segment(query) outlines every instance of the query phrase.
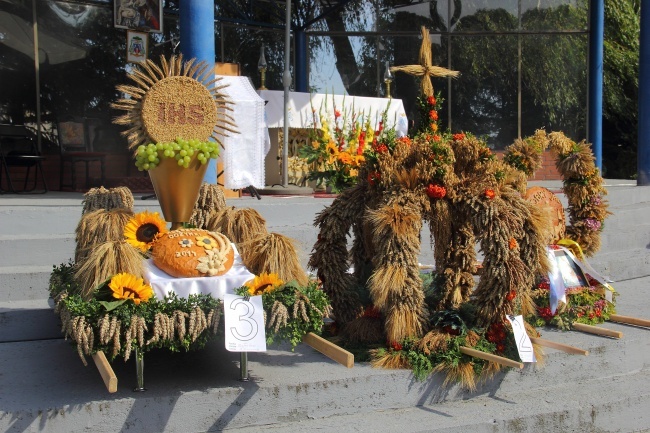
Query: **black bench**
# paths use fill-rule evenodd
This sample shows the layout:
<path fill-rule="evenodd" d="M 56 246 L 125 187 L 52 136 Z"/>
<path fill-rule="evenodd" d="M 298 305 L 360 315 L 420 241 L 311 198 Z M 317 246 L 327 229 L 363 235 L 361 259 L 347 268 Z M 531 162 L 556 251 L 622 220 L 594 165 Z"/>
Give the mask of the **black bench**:
<path fill-rule="evenodd" d="M 33 139 L 33 134 L 23 125 L 0 124 L 0 156 L 1 160 L 0 171 L 0 192 L 25 193 L 44 193 L 48 191 L 47 184 L 43 173 L 42 162 L 46 157 L 40 155 Z M 10 167 L 20 167 L 25 168 L 25 172 L 23 182 L 23 190 L 18 190 L 15 188 Z M 2 172 L 4 172 L 7 184 L 8 190 L 2 189 Z M 39 173 L 43 188 L 42 190 L 37 190 Z M 30 188 L 28 188 L 32 168 L 34 168 L 32 183 Z"/>

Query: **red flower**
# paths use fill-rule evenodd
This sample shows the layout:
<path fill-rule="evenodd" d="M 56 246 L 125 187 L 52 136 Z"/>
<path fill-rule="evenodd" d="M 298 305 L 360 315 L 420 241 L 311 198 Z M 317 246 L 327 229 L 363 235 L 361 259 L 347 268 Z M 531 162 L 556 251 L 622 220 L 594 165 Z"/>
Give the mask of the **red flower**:
<path fill-rule="evenodd" d="M 438 114 L 436 110 L 430 110 L 429 113 L 429 117 L 430 119 L 435 121 L 438 120 Z"/>
<path fill-rule="evenodd" d="M 441 141 L 441 136 L 437 135 L 433 135 L 433 140 L 437 142 Z"/>
<path fill-rule="evenodd" d="M 379 319 L 377 318 L 381 318 L 381 312 L 374 305 L 371 305 L 367 306 L 363 314 L 363 317 L 374 318 Z"/>
<path fill-rule="evenodd" d="M 435 198 L 439 199 L 445 197 L 446 195 L 446 188 L 443 186 L 433 184 L 429 184 L 426 189 L 426 194 L 431 198 Z"/>
<path fill-rule="evenodd" d="M 465 139 L 465 137 L 466 137 L 464 133 L 458 133 L 453 135 L 453 138 L 455 141 L 459 141 Z"/>
<path fill-rule="evenodd" d="M 484 191 L 485 196 L 489 199 L 493 199 L 495 197 L 495 193 L 493 189 L 489 189 L 489 188 Z"/>
<path fill-rule="evenodd" d="M 397 351 L 401 351 L 403 348 L 401 344 L 397 342 L 389 342 L 389 346 L 393 349 Z"/>
<path fill-rule="evenodd" d="M 386 145 L 382 143 L 376 146 L 375 149 L 378 153 L 384 153 L 388 151 L 388 149 Z"/>
<path fill-rule="evenodd" d="M 427 99 L 427 103 L 430 105 L 434 106 L 436 104 L 436 100 L 434 96 L 429 96 Z"/>
<path fill-rule="evenodd" d="M 501 344 L 497 344 L 496 350 L 498 351 L 496 352 L 503 352 L 505 350 L 505 346 L 504 345 L 500 343 Z"/>
<path fill-rule="evenodd" d="M 339 110 L 335 110 L 334 112 L 335 118 L 337 118 L 341 117 L 341 112 Z"/>
<path fill-rule="evenodd" d="M 513 300 L 516 296 L 516 292 L 513 290 L 509 292 L 506 297 L 507 301 L 509 301 Z"/>
<path fill-rule="evenodd" d="M 513 238 L 510 238 L 509 241 L 509 249 L 515 249 L 518 245 L 517 241 Z"/>
<path fill-rule="evenodd" d="M 376 172 L 370 172 L 367 177 L 367 180 L 370 185 L 372 186 L 376 185 L 374 184 L 379 181 L 381 177 L 380 173 L 375 171 Z"/>

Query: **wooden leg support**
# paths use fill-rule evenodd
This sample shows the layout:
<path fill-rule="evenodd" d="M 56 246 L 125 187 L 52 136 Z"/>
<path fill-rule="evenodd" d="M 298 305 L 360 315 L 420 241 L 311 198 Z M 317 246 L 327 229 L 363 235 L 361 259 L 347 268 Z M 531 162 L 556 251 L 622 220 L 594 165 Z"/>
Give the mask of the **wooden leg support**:
<path fill-rule="evenodd" d="M 117 378 L 110 364 L 102 351 L 98 351 L 97 353 L 92 356 L 96 366 L 102 378 L 109 393 L 115 393 L 117 390 Z"/>
<path fill-rule="evenodd" d="M 333 360 L 349 368 L 354 367 L 354 355 L 351 353 L 332 343 L 315 334 L 310 332 L 303 337 L 303 342 Z"/>
<path fill-rule="evenodd" d="M 650 320 L 621 315 L 615 314 L 611 314 L 609 320 L 611 321 L 621 323 L 638 326 L 643 327 L 650 327 Z"/>
<path fill-rule="evenodd" d="M 590 325 L 578 323 L 574 323 L 570 326 L 575 330 L 596 335 L 611 337 L 619 339 L 623 337 L 623 332 L 615 331 Z"/>
<path fill-rule="evenodd" d="M 531 342 L 538 345 L 551 348 L 562 351 L 567 353 L 587 356 L 589 353 L 588 351 L 576 347 L 554 342 L 549 340 L 544 339 L 535 337 L 530 337 Z"/>
<path fill-rule="evenodd" d="M 524 365 L 522 362 L 518 362 L 507 358 L 473 349 L 465 346 L 461 346 L 459 351 L 463 354 L 493 362 L 509 367 L 523 369 Z"/>

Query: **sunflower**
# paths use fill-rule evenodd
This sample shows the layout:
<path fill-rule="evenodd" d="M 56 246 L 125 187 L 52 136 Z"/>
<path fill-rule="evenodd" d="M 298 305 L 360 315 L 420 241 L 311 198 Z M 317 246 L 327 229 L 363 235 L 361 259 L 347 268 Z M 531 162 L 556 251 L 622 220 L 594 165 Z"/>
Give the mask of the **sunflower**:
<path fill-rule="evenodd" d="M 153 290 L 150 286 L 144 283 L 143 279 L 128 273 L 119 273 L 112 277 L 108 286 L 111 290 L 112 294 L 115 299 L 132 299 L 135 304 L 138 305 L 142 302 L 146 302 L 154 295 Z"/>
<path fill-rule="evenodd" d="M 252 296 L 260 295 L 264 293 L 268 293 L 273 291 L 283 285 L 285 283 L 279 279 L 278 275 L 274 273 L 263 273 L 251 280 L 250 280 L 243 285 L 248 288 L 248 293 Z"/>
<path fill-rule="evenodd" d="M 143 252 L 148 252 L 158 235 L 167 232 L 166 222 L 159 216 L 158 212 L 151 212 L 145 211 L 136 214 L 126 225 L 124 229 L 124 235 L 128 243 L 137 248 Z"/>

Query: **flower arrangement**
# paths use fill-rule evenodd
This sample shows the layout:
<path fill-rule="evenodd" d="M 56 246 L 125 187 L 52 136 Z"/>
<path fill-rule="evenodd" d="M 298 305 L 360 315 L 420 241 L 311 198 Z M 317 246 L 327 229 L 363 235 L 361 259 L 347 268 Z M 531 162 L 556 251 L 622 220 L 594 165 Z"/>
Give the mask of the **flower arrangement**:
<path fill-rule="evenodd" d="M 98 287 L 90 300 L 84 300 L 79 293 L 79 287 L 74 278 L 74 265 L 69 263 L 54 267 L 50 280 L 49 289 L 62 323 L 62 330 L 76 347 L 82 362 L 86 365 L 86 357 L 102 350 L 111 361 L 119 356 L 128 361 L 134 349 L 138 348 L 143 353 L 155 348 L 166 348 L 173 351 L 201 349 L 217 333 L 222 312 L 221 301 L 208 295 L 191 295 L 186 299 L 171 294 L 160 300 L 154 297 L 152 289 L 139 278 L 131 274 L 123 273 L 117 274 Z"/>
<path fill-rule="evenodd" d="M 441 96 L 440 91 L 434 95 L 427 96 L 422 95 L 417 98 L 418 116 L 419 121 L 417 131 L 417 133 L 424 133 L 440 135 L 440 126 L 439 111 L 444 100 Z"/>
<path fill-rule="evenodd" d="M 573 323 L 581 323 L 591 325 L 599 324 L 609 319 L 610 315 L 615 314 L 615 303 L 607 300 L 605 294 L 608 289 L 590 276 L 586 275 L 589 283 L 588 287 L 574 287 L 566 290 L 567 303 L 560 303 L 556 312 L 552 313 L 550 308 L 549 299 L 550 287 L 548 277 L 541 278 L 532 294 L 537 311 L 537 315 L 532 315 L 526 318 L 529 323 L 535 327 L 548 325 L 552 325 L 565 330 L 570 330 Z M 613 294 L 613 302 L 616 294 Z"/>
<path fill-rule="evenodd" d="M 303 146 L 298 153 L 316 168 L 308 174 L 308 179 L 316 181 L 318 186 L 324 184 L 331 187 L 334 192 L 339 192 L 356 184 L 359 176 L 359 170 L 368 157 L 367 152 L 372 151 L 381 153 L 387 151 L 391 140 L 387 137 L 395 138 L 395 129 L 386 127 L 386 112 L 382 114 L 376 130 L 372 126 L 369 115 L 352 111 L 343 113 L 334 106 L 333 114 L 327 111 L 327 107 L 321 107 L 317 117 L 316 110 L 312 108 L 314 116 L 314 125 L 310 133 L 308 145 Z"/>
<path fill-rule="evenodd" d="M 304 287 L 294 281 L 286 283 L 279 279 L 277 274 L 261 274 L 234 291 L 241 296 L 254 296 L 261 295 L 265 314 L 265 324 L 267 340 L 267 344 L 271 344 L 276 341 L 288 341 L 294 347 L 302 341 L 303 336 L 310 332 L 320 333 L 324 324 L 323 318 L 329 313 L 330 305 L 327 296 L 320 288 L 318 282 L 311 281 Z"/>

